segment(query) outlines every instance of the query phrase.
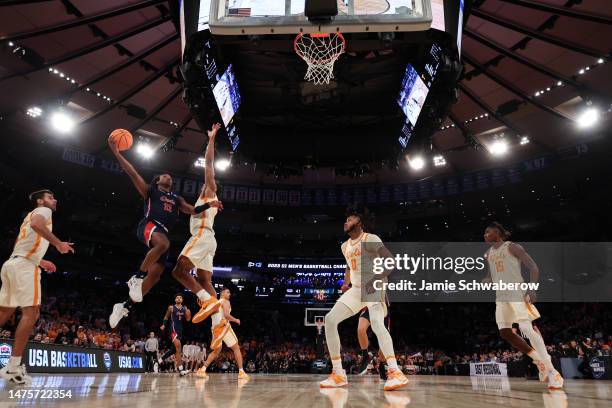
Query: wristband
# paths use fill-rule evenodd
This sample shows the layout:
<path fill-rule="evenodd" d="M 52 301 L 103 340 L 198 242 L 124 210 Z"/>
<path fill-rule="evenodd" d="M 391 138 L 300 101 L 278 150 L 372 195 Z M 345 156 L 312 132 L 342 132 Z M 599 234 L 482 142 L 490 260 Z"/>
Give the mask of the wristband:
<path fill-rule="evenodd" d="M 194 213 L 197 215 L 205 211 L 211 207 L 210 204 L 211 203 L 205 203 L 201 205 L 194 208 Z"/>

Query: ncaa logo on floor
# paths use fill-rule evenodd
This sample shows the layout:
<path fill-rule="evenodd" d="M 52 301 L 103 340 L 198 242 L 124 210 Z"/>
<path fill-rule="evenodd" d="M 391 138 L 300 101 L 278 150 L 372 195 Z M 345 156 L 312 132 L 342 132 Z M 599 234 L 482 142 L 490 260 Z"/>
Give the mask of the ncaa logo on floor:
<path fill-rule="evenodd" d="M 7 365 L 10 359 L 12 351 L 12 346 L 6 343 L 2 343 L 1 345 L 0 343 L 0 366 L 2 366 L 3 367 Z"/>
<path fill-rule="evenodd" d="M 105 366 L 107 370 L 110 370 L 112 363 L 112 361 L 109 353 L 105 352 L 103 355 L 104 366 Z"/>

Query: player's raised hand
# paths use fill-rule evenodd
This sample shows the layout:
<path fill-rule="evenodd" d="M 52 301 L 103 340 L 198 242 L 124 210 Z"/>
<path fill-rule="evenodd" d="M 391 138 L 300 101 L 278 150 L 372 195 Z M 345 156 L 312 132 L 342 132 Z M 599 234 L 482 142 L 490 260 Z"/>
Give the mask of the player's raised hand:
<path fill-rule="evenodd" d="M 161 331 L 163 332 L 165 328 L 165 326 L 163 325 L 161 325 L 160 328 Z"/>
<path fill-rule="evenodd" d="M 43 259 L 42 261 L 41 259 L 39 266 L 48 273 L 52 273 L 56 272 L 57 269 L 55 264 L 53 262 L 49 261 Z"/>
<path fill-rule="evenodd" d="M 112 137 L 112 134 L 107 140 L 109 147 L 113 153 L 119 153 L 117 140 Z"/>
<path fill-rule="evenodd" d="M 75 253 L 75 249 L 73 247 L 74 243 L 68 242 L 59 242 L 55 247 L 61 255 L 62 254 L 71 253 Z"/>
<path fill-rule="evenodd" d="M 237 319 L 233 322 L 236 323 L 238 325 L 240 325 L 240 319 Z"/>
<path fill-rule="evenodd" d="M 212 127 L 207 133 L 208 137 L 212 139 L 215 137 L 218 131 L 221 127 L 220 123 L 214 123 Z"/>
<path fill-rule="evenodd" d="M 221 201 L 215 200 L 209 202 L 210 207 L 215 208 L 216 208 L 220 211 L 223 210 L 223 205 Z"/>

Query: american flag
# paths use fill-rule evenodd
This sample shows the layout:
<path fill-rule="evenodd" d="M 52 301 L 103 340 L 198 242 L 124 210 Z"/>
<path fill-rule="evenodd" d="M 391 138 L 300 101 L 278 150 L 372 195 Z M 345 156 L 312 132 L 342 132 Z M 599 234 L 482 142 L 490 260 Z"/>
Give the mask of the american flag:
<path fill-rule="evenodd" d="M 250 17 L 251 13 L 251 8 L 229 8 L 228 12 L 228 16 L 246 17 Z"/>

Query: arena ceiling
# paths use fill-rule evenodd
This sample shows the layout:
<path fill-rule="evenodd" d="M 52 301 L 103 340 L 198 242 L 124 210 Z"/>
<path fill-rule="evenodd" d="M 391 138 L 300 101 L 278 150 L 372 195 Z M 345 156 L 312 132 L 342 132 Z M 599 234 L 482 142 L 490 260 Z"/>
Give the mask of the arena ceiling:
<path fill-rule="evenodd" d="M 0 112 L 5 125 L 22 133 L 29 143 L 43 139 L 93 154 L 106 154 L 106 137 L 111 130 L 120 127 L 144 132 L 160 145 L 174 135 L 180 135 L 174 150 L 157 154 L 156 166 L 178 173 L 194 171 L 193 164 L 207 141 L 182 100 L 182 87 L 177 69 L 180 58 L 180 41 L 171 18 L 169 1 L 151 0 L 42 0 L 0 1 Z M 440 129 L 433 136 L 434 149 L 444 155 L 448 166 L 427 169 L 427 174 L 463 171 L 499 165 L 500 158 L 495 158 L 487 151 L 494 138 L 503 133 L 511 142 L 511 152 L 502 160 L 515 161 L 588 140 L 608 126 L 612 93 L 611 69 L 612 5 L 609 0 L 476 0 L 464 31 L 462 56 L 465 67 L 459 86 L 459 99 Z M 279 50 L 279 44 L 244 42 L 227 50 L 238 62 L 237 75 L 245 103 L 241 108 L 241 162 L 267 164 L 315 164 L 326 165 L 381 161 L 378 138 L 396 139 L 397 127 L 389 128 L 398 115 L 391 113 L 403 67 L 388 53 L 350 53 L 338 63 L 339 86 L 332 97 L 315 103 L 299 96 L 304 66 L 291 49 Z M 63 103 L 81 122 L 71 134 L 59 137 L 49 130 L 45 115 Z M 602 120 L 594 132 L 578 128 L 575 120 L 590 100 L 602 110 Z M 45 112 L 37 118 L 27 112 L 35 105 Z M 521 146 L 520 137 L 527 136 L 530 142 Z"/>

